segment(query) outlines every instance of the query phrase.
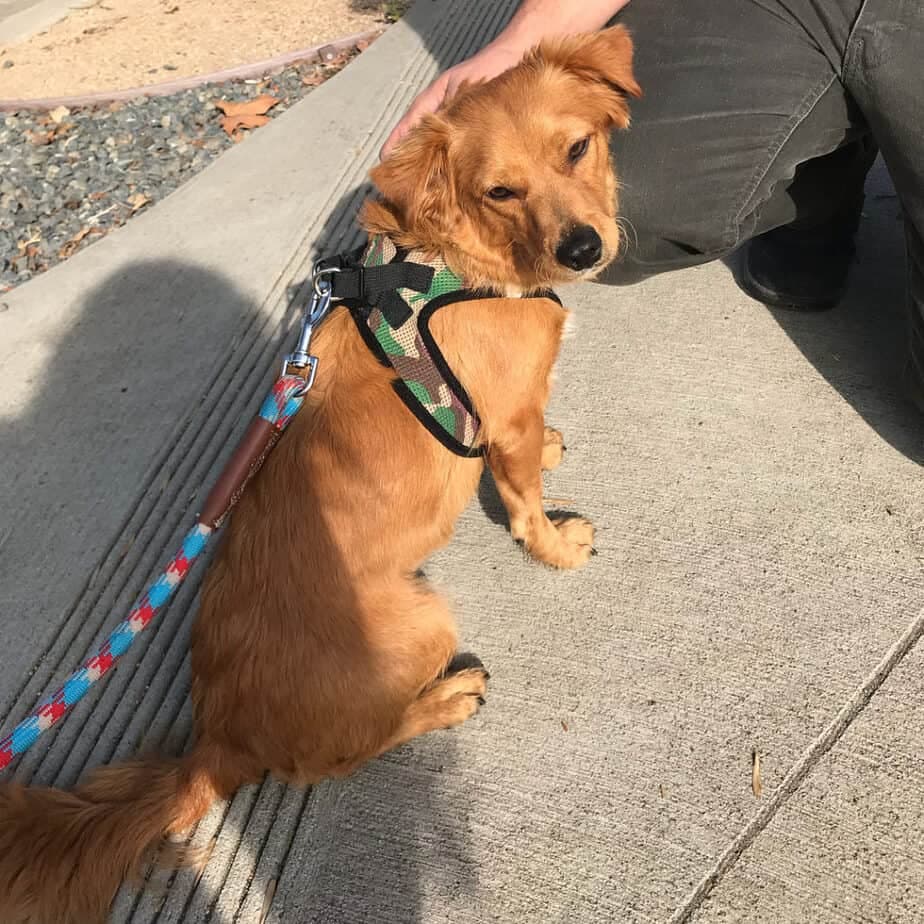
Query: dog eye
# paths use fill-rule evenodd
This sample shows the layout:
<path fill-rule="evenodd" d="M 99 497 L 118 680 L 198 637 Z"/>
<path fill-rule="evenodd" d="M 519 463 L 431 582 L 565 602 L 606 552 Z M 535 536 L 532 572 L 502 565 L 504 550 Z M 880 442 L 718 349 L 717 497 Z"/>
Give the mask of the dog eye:
<path fill-rule="evenodd" d="M 509 188 L 501 186 L 495 186 L 488 190 L 487 194 L 489 198 L 498 201 L 508 200 L 514 197 L 515 193 Z"/>
<path fill-rule="evenodd" d="M 586 137 L 574 143 L 570 148 L 568 154 L 568 159 L 571 164 L 575 163 L 582 158 L 588 149 L 589 139 Z"/>

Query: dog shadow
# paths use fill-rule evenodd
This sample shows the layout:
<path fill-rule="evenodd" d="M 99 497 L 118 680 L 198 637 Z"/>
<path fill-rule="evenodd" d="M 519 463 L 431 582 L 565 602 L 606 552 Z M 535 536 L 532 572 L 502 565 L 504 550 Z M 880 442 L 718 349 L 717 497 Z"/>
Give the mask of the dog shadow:
<path fill-rule="evenodd" d="M 492 524 L 504 527 L 509 529 L 509 518 L 489 468 L 486 464 L 478 485 L 477 497 L 482 510 Z"/>
<path fill-rule="evenodd" d="M 302 873 L 295 866 L 286 872 L 297 878 L 279 882 L 283 900 L 273 920 L 279 924 L 329 924 L 343 920 L 359 924 L 415 924 L 431 918 L 433 910 L 471 903 L 478 889 L 478 874 L 468 833 L 471 825 L 468 806 L 462 797 L 465 763 L 458 755 L 458 735 L 477 734 L 477 723 L 446 732 L 435 732 L 414 741 L 365 766 L 349 780 L 322 784 L 317 792 L 326 821 L 307 830 L 297 852 L 308 848 L 312 857 L 310 887 L 306 890 Z"/>

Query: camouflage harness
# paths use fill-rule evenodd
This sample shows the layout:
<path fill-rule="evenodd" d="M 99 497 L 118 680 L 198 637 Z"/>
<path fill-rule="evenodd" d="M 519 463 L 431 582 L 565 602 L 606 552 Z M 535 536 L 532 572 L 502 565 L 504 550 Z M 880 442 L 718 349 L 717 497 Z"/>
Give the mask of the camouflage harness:
<path fill-rule="evenodd" d="M 377 235 L 358 253 L 321 261 L 320 266 L 331 272 L 332 296 L 347 305 L 365 342 L 381 362 L 392 367 L 397 376 L 393 383 L 395 391 L 413 414 L 442 445 L 461 456 L 469 457 L 481 455 L 483 449 L 477 443 L 480 421 L 470 397 L 450 368 L 429 329 L 430 319 L 437 310 L 460 301 L 497 297 L 498 293 L 483 289 L 466 288 L 462 279 L 451 270 L 441 258 L 431 259 L 419 251 L 403 252 L 386 236 Z M 558 300 L 553 292 L 541 292 L 543 296 Z"/>

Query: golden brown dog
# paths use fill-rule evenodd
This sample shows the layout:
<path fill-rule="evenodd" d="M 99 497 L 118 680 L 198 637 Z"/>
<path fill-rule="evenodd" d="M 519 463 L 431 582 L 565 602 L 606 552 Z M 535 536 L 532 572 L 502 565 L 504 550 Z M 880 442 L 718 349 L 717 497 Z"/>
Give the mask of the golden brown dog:
<path fill-rule="evenodd" d="M 196 743 L 184 758 L 147 760 L 98 769 L 73 792 L 0 784 L 0 920 L 5 924 L 95 924 L 103 920 L 120 881 L 140 870 L 151 845 L 194 824 L 214 802 L 270 772 L 299 786 L 350 773 L 364 762 L 426 731 L 457 725 L 478 711 L 488 675 L 476 662 L 453 662 L 457 636 L 447 603 L 414 574 L 423 561 L 450 538 L 457 517 L 476 490 L 483 463 L 449 453 L 408 411 L 390 386 L 394 374 L 371 354 L 346 311 L 338 309 L 323 324 L 313 345 L 322 371 L 301 412 L 241 501 L 205 581 L 192 647 Z M 544 426 L 544 411 L 567 312 L 547 297 L 519 297 L 553 283 L 585 277 L 601 269 L 619 249 L 615 181 L 609 157 L 609 131 L 628 124 L 626 94 L 636 95 L 629 35 L 617 27 L 540 46 L 516 68 L 490 82 L 465 87 L 435 116 L 428 117 L 372 175 L 381 197 L 365 205 L 364 225 L 402 245 L 438 254 L 472 286 L 490 287 L 509 296 L 465 301 L 434 314 L 432 332 L 478 411 L 486 457 L 509 516 L 511 533 L 534 558 L 558 568 L 578 568 L 592 553 L 593 526 L 577 516 L 551 520 L 542 509 L 541 472 L 562 460 L 561 437 Z"/>

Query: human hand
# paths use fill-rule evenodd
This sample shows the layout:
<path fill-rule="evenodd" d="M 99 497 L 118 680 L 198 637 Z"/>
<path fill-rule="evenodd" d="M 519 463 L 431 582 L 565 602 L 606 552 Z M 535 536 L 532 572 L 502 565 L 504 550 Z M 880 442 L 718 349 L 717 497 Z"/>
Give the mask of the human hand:
<path fill-rule="evenodd" d="M 490 79 L 516 65 L 522 56 L 523 49 L 510 45 L 495 42 L 488 45 L 474 56 L 447 70 L 417 96 L 405 114 L 387 138 L 380 152 L 380 159 L 385 159 L 392 150 L 424 115 L 435 112 L 443 102 L 451 98 L 464 81 L 473 82 Z"/>

